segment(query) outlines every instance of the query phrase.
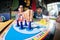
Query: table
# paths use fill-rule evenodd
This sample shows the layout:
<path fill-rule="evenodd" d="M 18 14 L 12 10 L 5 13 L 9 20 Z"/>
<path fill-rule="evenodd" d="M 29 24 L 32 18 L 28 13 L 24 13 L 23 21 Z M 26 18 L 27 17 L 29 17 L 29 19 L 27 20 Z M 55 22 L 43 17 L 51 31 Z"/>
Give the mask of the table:
<path fill-rule="evenodd" d="M 9 20 L 5 22 L 0 22 L 0 32 L 8 25 L 14 20 L 12 19 L 10 20 Z"/>
<path fill-rule="evenodd" d="M 5 34 L 3 38 L 4 40 L 20 40 L 20 39 L 23 40 L 26 39 L 26 40 L 44 40 L 48 34 L 50 33 L 51 29 L 47 29 L 46 31 L 43 29 L 44 31 L 39 32 L 34 34 L 24 34 L 24 33 L 20 32 L 13 28 L 17 28 L 18 29 L 19 27 L 14 27 L 13 25 L 15 25 L 16 22 L 16 19 L 12 25 L 10 25 L 12 27 L 7 31 L 7 33 Z M 49 28 L 51 28 L 49 27 Z M 50 21 L 51 22 L 51 21 Z M 50 26 L 50 25 L 49 25 Z M 53 28 L 52 28 L 53 29 Z M 20 30 L 21 31 L 21 30 Z M 25 31 L 24 31 L 25 32 Z"/>

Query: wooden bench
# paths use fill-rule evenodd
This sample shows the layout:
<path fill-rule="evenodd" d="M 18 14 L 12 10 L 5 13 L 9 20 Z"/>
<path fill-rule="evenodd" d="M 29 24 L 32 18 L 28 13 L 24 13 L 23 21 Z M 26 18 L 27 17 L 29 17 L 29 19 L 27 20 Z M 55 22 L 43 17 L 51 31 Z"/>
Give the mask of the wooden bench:
<path fill-rule="evenodd" d="M 5 22 L 0 22 L 0 32 L 4 30 L 9 24 L 13 22 L 13 19 L 12 19 L 10 20 L 9 20 Z"/>

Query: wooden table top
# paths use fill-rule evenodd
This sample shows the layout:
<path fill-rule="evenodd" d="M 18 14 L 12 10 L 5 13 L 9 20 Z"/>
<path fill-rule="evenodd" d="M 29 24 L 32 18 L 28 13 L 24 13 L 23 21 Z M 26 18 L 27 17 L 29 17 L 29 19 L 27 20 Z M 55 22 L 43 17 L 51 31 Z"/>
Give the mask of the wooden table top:
<path fill-rule="evenodd" d="M 0 31 L 2 31 L 7 25 L 13 21 L 13 19 L 7 21 L 5 22 L 0 22 Z"/>

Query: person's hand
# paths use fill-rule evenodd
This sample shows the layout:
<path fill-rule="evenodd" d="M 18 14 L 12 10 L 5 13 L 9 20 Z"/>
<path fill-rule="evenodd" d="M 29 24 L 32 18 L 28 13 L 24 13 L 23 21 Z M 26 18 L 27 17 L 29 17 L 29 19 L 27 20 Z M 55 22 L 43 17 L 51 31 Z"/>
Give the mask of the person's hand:
<path fill-rule="evenodd" d="M 58 18 L 57 16 L 56 22 L 60 23 L 60 15 Z"/>

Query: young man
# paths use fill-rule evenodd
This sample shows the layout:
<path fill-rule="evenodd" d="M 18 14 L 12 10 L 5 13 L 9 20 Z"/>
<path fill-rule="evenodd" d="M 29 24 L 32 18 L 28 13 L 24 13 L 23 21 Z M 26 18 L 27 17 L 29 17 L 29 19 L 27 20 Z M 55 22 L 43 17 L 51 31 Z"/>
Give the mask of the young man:
<path fill-rule="evenodd" d="M 42 7 L 40 6 L 38 7 L 37 8 L 35 13 L 34 11 L 34 18 L 39 19 L 43 18 L 42 17 Z"/>

